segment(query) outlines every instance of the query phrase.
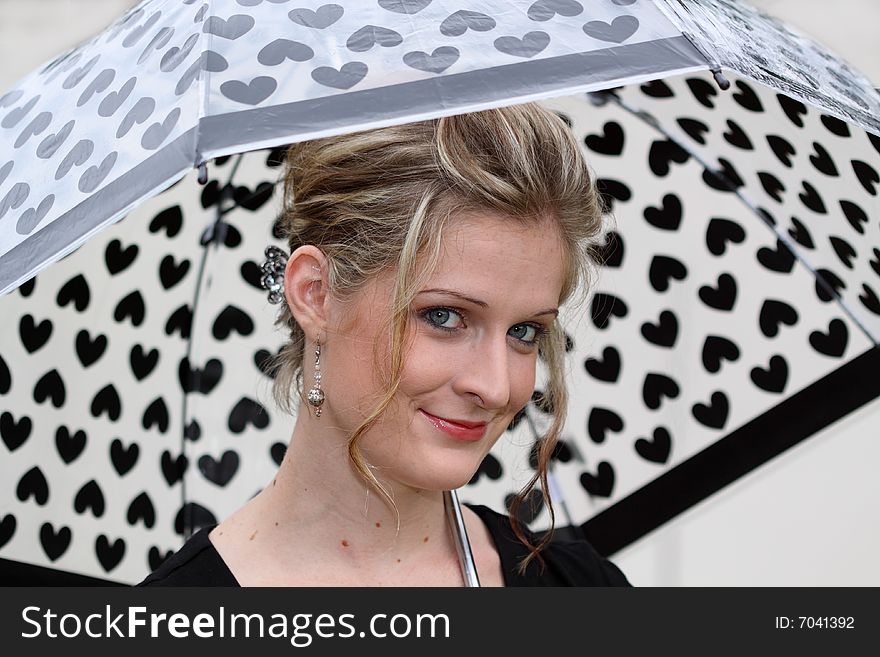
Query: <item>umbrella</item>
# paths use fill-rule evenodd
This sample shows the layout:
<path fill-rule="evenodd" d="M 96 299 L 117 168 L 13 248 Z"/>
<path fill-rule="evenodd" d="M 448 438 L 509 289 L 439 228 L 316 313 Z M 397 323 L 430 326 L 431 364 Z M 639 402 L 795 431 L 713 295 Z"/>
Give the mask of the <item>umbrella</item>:
<path fill-rule="evenodd" d="M 196 197 L 181 184 L 4 300 L 7 322 L 0 388 L 8 407 L 0 422 L 17 499 L 3 519 L 3 555 L 133 581 L 177 544 L 176 534 L 221 515 L 256 492 L 284 448 L 270 439 L 267 428 L 277 421 L 259 398 L 242 389 L 242 381 L 260 381 L 260 365 L 282 337 L 265 331 L 273 310 L 251 288 L 259 280 L 255 261 L 270 238 L 274 153 L 253 153 L 241 160 L 222 158 L 208 169 L 215 178 Z M 656 83 L 619 92 L 620 101 L 594 108 L 581 98 L 556 101 L 553 107 L 568 117 L 603 177 L 600 183 L 621 224 L 607 247 L 606 286 L 592 300 L 590 321 L 569 318 L 575 379 L 568 434 L 559 451 L 555 474 L 574 522 L 612 517 L 636 493 L 704 453 L 801 388 L 768 391 L 743 379 L 767 347 L 748 353 L 744 344 L 762 344 L 769 336 L 762 332 L 734 347 L 749 358 L 733 358 L 723 337 L 731 317 L 717 298 L 729 296 L 728 278 L 699 281 L 716 288 L 714 294 L 682 296 L 679 283 L 702 287 L 679 273 L 685 261 L 690 272 L 715 272 L 699 221 L 682 222 L 682 217 L 712 217 L 723 206 L 728 224 L 713 222 L 713 233 L 756 224 L 747 205 L 730 203 L 733 194 L 718 175 L 708 174 L 699 199 L 690 199 L 695 182 L 705 178 L 697 159 L 657 136 L 653 128 L 632 121 L 625 104 L 655 100 L 661 106 L 665 90 Z M 828 305 L 811 292 L 816 279 L 805 270 L 794 268 L 780 297 L 807 317 L 797 328 L 827 331 L 830 354 L 809 353 L 802 370 L 791 375 L 799 387 L 828 376 L 872 344 L 840 303 Z M 528 446 L 534 440 L 526 422 L 484 463 L 468 491 L 497 507 L 512 487 L 501 475 L 527 471 Z M 749 89 L 768 107 L 780 105 L 773 93 L 731 75 L 735 92 L 724 97 L 715 92 L 711 76 L 667 84 L 677 102 L 694 96 L 694 111 L 709 109 L 700 99 L 745 98 Z M 661 258 L 632 257 L 644 240 L 628 239 L 622 216 L 642 217 L 658 233 L 672 236 L 677 223 L 692 229 L 685 241 L 680 230 Z M 810 99 L 826 111 L 794 112 L 814 127 L 843 113 L 852 126 L 869 126 L 876 113 L 859 114 L 859 104 L 841 92 L 844 101 L 834 105 L 818 92 Z M 671 329 L 667 299 L 679 295 L 677 303 L 703 303 L 703 295 L 720 306 L 693 323 L 694 333 L 679 342 Z M 731 277 L 750 288 L 770 289 L 766 278 L 750 273 L 754 262 L 731 260 L 732 241 L 720 238 L 731 262 L 742 266 Z M 531 25 L 565 18 L 565 3 L 529 3 Z M 707 392 L 715 379 L 746 397 L 727 399 L 728 413 L 708 394 L 698 402 L 692 391 Z M 602 21 L 618 39 L 636 3 L 604 3 L 605 9 L 625 13 Z M 704 140 L 719 119 L 691 112 L 684 125 Z M 766 223 L 747 232 L 786 261 Z M 57 455 L 42 464 L 38 435 L 54 436 Z M 863 162 L 872 162 L 870 139 L 853 127 Z M 752 170 L 727 158 L 725 180 Z M 610 122 L 625 126 L 626 159 Z M 687 245 L 698 246 L 704 261 L 691 265 Z M 65 362 L 44 345 L 67 344 Z M 610 325 L 621 346 L 600 343 Z M 849 339 L 841 347 L 835 320 L 843 322 Z M 209 246 L 204 262 L 192 250 L 200 241 Z M 658 409 L 676 422 L 670 427 L 658 426 Z M 177 380 L 187 408 L 166 385 Z M 541 404 L 529 412 L 540 434 Z M 578 84 L 573 89 L 603 88 L 614 82 Z M 547 96 L 565 92 L 552 78 Z M 786 363 L 800 362 L 803 353 L 785 354 Z M 756 307 L 736 310 L 745 317 L 756 317 Z M 792 350 L 813 342 L 788 339 Z M 752 111 L 739 103 L 729 106 L 741 114 Z M 512 93 L 510 101 L 541 95 Z M 673 350 L 678 345 L 710 356 Z M 248 357 L 237 360 L 228 356 L 237 350 Z M 646 169 L 634 169 L 632 162 L 646 163 Z M 536 525 L 541 523 L 540 509 L 534 511 Z"/>
<path fill-rule="evenodd" d="M 572 340 L 572 410 L 555 468 L 558 489 L 573 521 L 586 520 L 594 542 L 612 551 L 878 393 L 867 375 L 875 362 L 863 356 L 873 342 L 839 303 L 824 302 L 815 277 L 789 253 L 769 226 L 734 196 L 760 183 L 777 159 L 766 136 L 792 139 L 805 128 L 836 163 L 857 156 L 872 161 L 873 141 L 862 131 L 840 137 L 841 127 L 813 109 L 799 115 L 803 129 L 788 118 L 778 96 L 734 78 L 739 96 L 718 94 L 711 109 L 700 102 L 705 77 L 690 76 L 617 90 L 620 102 L 596 106 L 579 96 L 552 101 L 587 149 L 618 224 L 605 249 L 606 266 L 586 317 L 565 317 Z M 199 193 L 193 176 L 119 223 L 4 301 L 10 321 L 1 352 L 11 363 L 23 363 L 6 392 L 9 410 L 2 436 L 11 454 L 5 462 L 24 500 L 6 506 L 19 525 L 4 554 L 26 560 L 44 552 L 56 566 L 133 580 L 175 546 L 186 524 L 206 524 L 236 508 L 270 476 L 284 449 L 273 430 L 286 422 L 273 415 L 260 363 L 283 339 L 272 330 L 273 311 L 260 289 L 257 261 L 271 234 L 278 199 L 271 197 L 279 150 L 220 160 L 210 168 L 216 177 Z M 706 126 L 693 133 L 706 141 L 746 143 L 726 123 L 732 120 L 754 145 L 765 142 L 768 157 L 739 162 L 730 144 L 727 175 L 743 183 L 730 187 L 693 157 L 681 157 L 662 134 L 623 107 L 638 105 L 679 116 L 670 125 Z M 528 451 L 544 420 L 538 403 L 496 448 L 462 495 L 501 508 L 518 475 L 529 472 Z M 808 179 L 828 207 L 841 201 L 871 210 L 872 195 L 853 177 L 847 186 L 812 165 L 813 142 L 796 157 L 813 169 Z M 815 246 L 797 250 L 816 261 L 816 252 L 836 253 L 818 237 L 818 228 L 856 238 L 861 236 L 844 212 L 808 213 L 796 187 L 790 198 Z M 68 384 L 68 399 L 33 398 L 39 383 L 57 378 L 64 382 L 87 376 L 92 383 L 78 398 Z M 54 344 L 67 345 L 63 359 L 22 328 L 47 324 Z M 724 273 L 736 284 L 732 307 L 716 302 L 706 287 L 721 293 Z M 43 460 L 39 434 L 54 436 L 57 456 Z M 778 120 L 756 120 L 750 90 Z M 96 403 L 100 394 L 120 401 L 119 417 Z M 201 275 L 193 248 L 202 241 L 210 246 Z M 136 291 L 144 314 L 118 310 Z M 157 382 L 179 380 L 179 390 L 157 388 Z M 828 403 L 833 390 L 854 396 Z M 46 496 L 30 488 L 45 478 Z M 650 508 L 660 486 L 662 509 Z M 537 507 L 533 527 L 547 521 Z M 806 421 L 791 432 L 791 417 Z M 746 302 L 747 290 L 765 293 Z M 114 557 L 107 547 L 125 545 Z M 186 390 L 187 410 L 177 402 Z M 190 323 L 196 289 L 195 324 Z"/>

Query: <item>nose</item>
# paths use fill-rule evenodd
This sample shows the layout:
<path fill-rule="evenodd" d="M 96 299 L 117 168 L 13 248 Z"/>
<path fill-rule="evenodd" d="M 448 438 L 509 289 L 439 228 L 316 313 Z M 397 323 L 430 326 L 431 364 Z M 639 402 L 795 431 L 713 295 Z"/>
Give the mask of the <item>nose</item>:
<path fill-rule="evenodd" d="M 463 355 L 458 374 L 454 380 L 454 390 L 460 395 L 471 395 L 480 407 L 489 410 L 502 410 L 509 404 L 511 392 L 510 354 L 506 336 L 483 335 L 479 340 L 473 342 Z"/>

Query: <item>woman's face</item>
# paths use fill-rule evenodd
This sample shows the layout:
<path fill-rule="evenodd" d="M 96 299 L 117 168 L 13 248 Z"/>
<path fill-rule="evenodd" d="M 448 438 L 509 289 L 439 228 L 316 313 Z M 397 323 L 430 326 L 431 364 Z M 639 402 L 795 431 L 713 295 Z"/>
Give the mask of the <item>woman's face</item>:
<path fill-rule="evenodd" d="M 465 485 L 516 414 L 529 400 L 534 389 L 538 342 L 555 320 L 564 274 L 562 246 L 554 226 L 546 221 L 525 228 L 494 214 L 464 214 L 453 220 L 444 234 L 439 264 L 415 299 L 410 312 L 411 338 L 405 356 L 401 384 L 392 404 L 359 444 L 379 481 L 397 482 L 416 489 L 445 490 Z M 374 365 L 374 343 L 381 345 L 385 356 L 389 339 L 386 321 L 393 279 L 391 274 L 374 279 L 350 304 L 335 306 L 338 320 L 322 354 L 323 386 L 326 392 L 325 419 L 351 434 L 380 400 L 383 387 Z"/>

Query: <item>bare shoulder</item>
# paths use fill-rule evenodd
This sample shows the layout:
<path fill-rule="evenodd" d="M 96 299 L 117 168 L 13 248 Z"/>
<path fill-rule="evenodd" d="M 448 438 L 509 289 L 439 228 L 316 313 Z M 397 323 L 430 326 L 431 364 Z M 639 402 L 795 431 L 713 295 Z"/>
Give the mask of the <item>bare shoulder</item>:
<path fill-rule="evenodd" d="M 208 537 L 213 546 L 241 586 L 253 586 L 265 580 L 269 574 L 264 568 L 269 562 L 262 553 L 264 546 L 263 542 L 255 529 L 256 523 L 250 520 L 240 510 L 219 524 L 211 531 Z"/>
<path fill-rule="evenodd" d="M 211 530 L 208 536 L 210 542 L 227 564 L 230 562 L 229 557 L 235 554 L 236 548 L 235 531 L 230 525 L 230 521 L 227 519 L 220 523 Z"/>

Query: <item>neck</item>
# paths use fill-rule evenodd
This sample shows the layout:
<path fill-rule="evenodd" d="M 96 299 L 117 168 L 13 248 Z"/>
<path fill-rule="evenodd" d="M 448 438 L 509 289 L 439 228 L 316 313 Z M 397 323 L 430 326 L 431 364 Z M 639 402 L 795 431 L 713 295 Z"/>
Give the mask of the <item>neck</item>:
<path fill-rule="evenodd" d="M 442 491 L 428 491 L 380 480 L 396 504 L 397 514 L 384 497 L 364 480 L 350 462 L 347 449 L 347 434 L 331 424 L 331 417 L 314 418 L 305 407 L 300 409 L 290 443 L 282 463 L 273 481 L 243 509 L 240 515 L 242 532 L 261 534 L 274 554 L 295 558 L 305 555 L 322 555 L 325 565 L 353 572 L 389 573 L 429 563 L 457 563 L 455 547 L 447 522 Z"/>

